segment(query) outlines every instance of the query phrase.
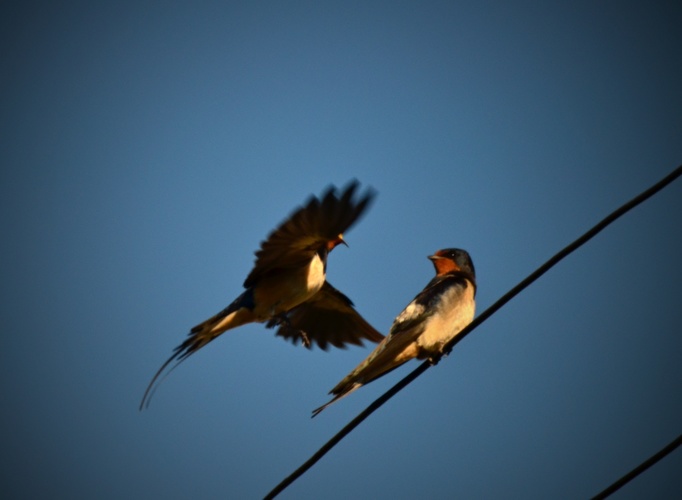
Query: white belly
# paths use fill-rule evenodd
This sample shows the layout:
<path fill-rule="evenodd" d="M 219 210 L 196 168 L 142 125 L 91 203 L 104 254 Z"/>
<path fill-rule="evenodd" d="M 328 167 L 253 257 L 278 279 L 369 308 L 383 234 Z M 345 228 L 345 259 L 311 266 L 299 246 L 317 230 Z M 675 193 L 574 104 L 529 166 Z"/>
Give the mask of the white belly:
<path fill-rule="evenodd" d="M 309 265 L 307 273 L 306 286 L 307 291 L 310 295 L 306 299 L 317 293 L 323 285 L 326 279 L 324 264 L 317 253 Z"/>
<path fill-rule="evenodd" d="M 273 317 L 286 312 L 308 300 L 320 290 L 326 280 L 324 265 L 319 256 L 315 255 L 308 266 L 289 270 L 281 272 L 262 281 L 256 286 L 254 291 L 256 304 L 254 312 L 259 321 L 265 321 Z"/>
<path fill-rule="evenodd" d="M 442 346 L 453 338 L 474 319 L 475 312 L 474 287 L 467 282 L 467 288 L 463 290 L 454 288 L 447 292 L 437 306 L 437 311 L 427 320 L 428 322 L 423 332 L 418 338 L 417 342 L 423 355 L 418 357 L 425 357 L 432 353 L 441 352 Z"/>

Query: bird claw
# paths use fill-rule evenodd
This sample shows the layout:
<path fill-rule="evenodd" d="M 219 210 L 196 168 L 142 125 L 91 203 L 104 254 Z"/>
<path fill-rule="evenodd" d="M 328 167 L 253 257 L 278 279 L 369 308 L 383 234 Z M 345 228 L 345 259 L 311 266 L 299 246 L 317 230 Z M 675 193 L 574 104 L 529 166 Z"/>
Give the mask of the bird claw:
<path fill-rule="evenodd" d="M 450 352 L 449 350 L 440 350 L 442 351 L 436 353 L 428 358 L 428 360 L 431 366 L 433 366 L 437 365 L 440 360 L 448 356 Z"/>
<path fill-rule="evenodd" d="M 441 358 L 441 356 L 439 355 L 435 355 L 427 358 L 427 360 L 431 366 L 433 366 L 437 365 Z"/>
<path fill-rule="evenodd" d="M 293 326 L 291 323 L 289 316 L 285 313 L 281 313 L 269 321 L 266 326 L 270 327 L 278 325 L 291 332 L 292 336 L 298 335 L 302 343 L 306 348 L 311 349 L 311 342 L 306 332 Z"/>

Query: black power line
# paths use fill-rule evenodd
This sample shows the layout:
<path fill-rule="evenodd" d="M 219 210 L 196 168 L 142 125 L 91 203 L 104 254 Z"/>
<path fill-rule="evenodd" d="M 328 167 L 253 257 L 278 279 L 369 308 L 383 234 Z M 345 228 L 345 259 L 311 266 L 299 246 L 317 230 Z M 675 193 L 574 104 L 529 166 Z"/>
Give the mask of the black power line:
<path fill-rule="evenodd" d="M 682 434 L 669 444 L 638 466 L 633 469 L 608 487 L 593 497 L 592 500 L 601 500 L 606 498 L 615 492 L 630 481 L 662 459 L 673 451 L 682 444 Z"/>

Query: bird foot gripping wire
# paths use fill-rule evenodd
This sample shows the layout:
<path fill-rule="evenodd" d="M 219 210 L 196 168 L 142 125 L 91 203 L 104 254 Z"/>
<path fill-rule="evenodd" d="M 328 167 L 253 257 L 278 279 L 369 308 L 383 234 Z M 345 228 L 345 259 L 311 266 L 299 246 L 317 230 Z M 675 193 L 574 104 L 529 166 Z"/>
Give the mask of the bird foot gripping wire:
<path fill-rule="evenodd" d="M 433 355 L 428 357 L 427 360 L 431 366 L 434 366 L 438 364 L 441 359 L 447 357 L 449 353 L 450 352 L 443 351 L 442 352 L 434 354 Z"/>

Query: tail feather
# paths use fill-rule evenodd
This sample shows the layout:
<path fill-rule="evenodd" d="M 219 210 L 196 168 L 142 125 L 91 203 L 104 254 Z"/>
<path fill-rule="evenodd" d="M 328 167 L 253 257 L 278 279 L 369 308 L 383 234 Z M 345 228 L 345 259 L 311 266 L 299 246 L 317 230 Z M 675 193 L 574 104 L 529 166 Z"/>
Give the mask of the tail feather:
<path fill-rule="evenodd" d="M 365 385 L 387 374 L 402 365 L 407 360 L 396 361 L 382 367 L 378 370 L 367 371 L 363 370 L 366 366 L 357 368 L 328 393 L 335 396 L 328 402 L 312 411 L 311 419 L 315 417 L 327 407 Z"/>
<path fill-rule="evenodd" d="M 336 393 L 334 397 L 330 401 L 312 411 L 311 419 L 316 416 L 326 408 L 340 399 L 348 395 L 356 390 L 364 384 L 360 382 L 353 382 L 346 385 L 343 390 Z M 331 390 L 330 393 L 334 393 Z"/>
<path fill-rule="evenodd" d="M 173 370 L 188 357 L 228 330 L 256 320 L 247 302 L 247 291 L 235 300 L 232 304 L 219 313 L 191 329 L 186 340 L 174 349 L 173 354 L 166 360 L 153 377 L 144 394 L 140 406 L 140 410 L 147 408 L 156 389 L 165 378 Z M 177 362 L 166 373 L 162 379 L 155 385 L 157 381 L 166 368 L 174 361 Z"/>
<path fill-rule="evenodd" d="M 386 337 L 366 359 L 362 362 L 349 374 L 336 385 L 330 392 L 334 396 L 330 401 L 313 411 L 311 419 L 330 405 L 361 387 L 389 373 L 417 355 L 418 349 L 415 343 L 401 340 L 389 342 L 389 337 Z"/>

